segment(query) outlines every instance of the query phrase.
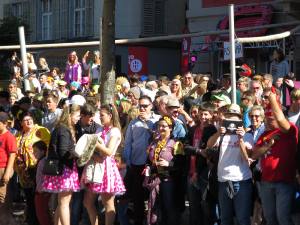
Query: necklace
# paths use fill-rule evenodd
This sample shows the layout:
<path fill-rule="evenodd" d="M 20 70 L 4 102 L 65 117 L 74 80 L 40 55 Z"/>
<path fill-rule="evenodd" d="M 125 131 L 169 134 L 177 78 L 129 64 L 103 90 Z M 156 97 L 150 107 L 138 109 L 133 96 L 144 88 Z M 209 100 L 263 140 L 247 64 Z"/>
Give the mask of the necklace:
<path fill-rule="evenodd" d="M 153 164 L 154 164 L 159 160 L 159 156 L 161 151 L 165 146 L 167 142 L 167 139 L 163 139 L 159 141 L 158 142 L 155 149 L 154 148 L 154 153 Z"/>

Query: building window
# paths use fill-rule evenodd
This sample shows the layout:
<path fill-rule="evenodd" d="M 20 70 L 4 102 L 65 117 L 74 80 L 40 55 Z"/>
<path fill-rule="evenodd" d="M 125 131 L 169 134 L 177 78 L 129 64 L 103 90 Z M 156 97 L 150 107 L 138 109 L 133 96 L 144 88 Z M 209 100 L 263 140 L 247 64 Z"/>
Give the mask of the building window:
<path fill-rule="evenodd" d="M 12 5 L 12 15 L 16 17 L 21 18 L 23 16 L 22 3 L 15 3 L 13 4 Z"/>
<path fill-rule="evenodd" d="M 43 0 L 42 3 L 42 40 L 49 40 L 51 39 L 52 23 L 52 15 L 51 0 Z"/>
<path fill-rule="evenodd" d="M 77 37 L 81 37 L 85 35 L 85 24 L 86 4 L 85 0 L 75 0 L 75 4 L 74 19 L 74 36 Z"/>

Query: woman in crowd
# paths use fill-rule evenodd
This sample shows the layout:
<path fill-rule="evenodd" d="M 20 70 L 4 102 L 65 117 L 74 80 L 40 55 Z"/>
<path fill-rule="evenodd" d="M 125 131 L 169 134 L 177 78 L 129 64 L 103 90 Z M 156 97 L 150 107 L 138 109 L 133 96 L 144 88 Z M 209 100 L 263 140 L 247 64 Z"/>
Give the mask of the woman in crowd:
<path fill-rule="evenodd" d="M 250 109 L 249 114 L 249 115 L 251 122 L 250 130 L 247 132 L 252 133 L 254 142 L 255 145 L 261 135 L 265 132 L 265 128 L 264 119 L 265 118 L 263 106 L 255 105 Z M 260 180 L 261 174 L 261 170 L 260 161 L 258 160 L 255 162 L 251 164 L 253 179 L 255 183 L 256 192 L 253 192 L 256 194 L 254 199 L 253 220 L 252 218 L 253 221 L 258 223 L 263 220 L 262 209 L 260 201 L 260 188 L 261 184 Z"/>
<path fill-rule="evenodd" d="M 77 55 L 75 51 L 72 51 L 69 55 L 65 71 L 65 75 L 64 80 L 69 84 L 74 81 L 80 84 L 81 84 L 82 74 L 82 69 L 81 65 L 78 61 L 78 59 Z"/>
<path fill-rule="evenodd" d="M 97 211 L 95 207 L 95 203 L 98 194 L 100 194 L 102 202 L 105 208 L 105 225 L 113 225 L 114 223 L 116 213 L 114 203 L 115 195 L 121 194 L 125 192 L 125 188 L 116 163 L 114 156 L 121 142 L 121 129 L 118 114 L 115 108 L 111 104 L 107 105 L 102 105 L 100 109 L 100 114 L 101 124 L 104 126 L 98 131 L 99 141 L 97 144 L 96 149 L 97 154 L 92 158 L 92 163 L 99 163 L 102 165 L 98 169 L 97 173 L 102 175 L 98 176 L 101 180 L 97 181 L 87 179 L 86 168 L 83 174 L 83 182 L 87 189 L 84 198 L 84 205 L 88 212 L 91 224 L 94 225 L 98 225 L 98 218 Z"/>
<path fill-rule="evenodd" d="M 17 100 L 20 100 L 23 96 L 24 98 L 24 96 L 20 88 L 18 88 L 16 82 L 10 82 L 8 86 L 8 92 L 11 94 L 15 94 L 17 96 Z"/>
<path fill-rule="evenodd" d="M 180 101 L 182 98 L 182 94 L 181 81 L 178 79 L 173 79 L 171 82 L 170 89 L 171 91 L 171 95 L 175 97 Z"/>
<path fill-rule="evenodd" d="M 48 64 L 46 60 L 46 59 L 41 57 L 40 59 L 39 57 L 39 66 L 42 71 L 43 69 L 43 72 L 50 72 L 50 70 L 48 66 Z"/>
<path fill-rule="evenodd" d="M 17 149 L 18 147 L 17 156 L 15 162 L 15 171 L 19 177 L 21 186 L 23 189 L 25 194 L 27 209 L 27 218 L 28 224 L 38 225 L 37 219 L 35 213 L 34 197 L 35 191 L 35 175 L 37 164 L 37 159 L 36 159 L 33 147 L 34 143 L 41 141 L 45 142 L 47 146 L 49 144 L 50 136 L 49 130 L 36 124 L 35 124 L 33 115 L 28 112 L 23 112 L 19 117 L 21 124 L 21 131 L 17 135 Z"/>
<path fill-rule="evenodd" d="M 87 76 L 88 76 L 91 83 L 92 84 L 99 84 L 100 80 L 101 82 L 100 71 L 101 61 L 100 56 L 100 52 L 98 51 L 94 51 L 93 54 L 93 61 L 89 62 L 87 62 L 87 58 L 89 55 L 89 51 L 87 51 L 84 55 L 82 59 L 83 68 L 88 72 Z"/>
<path fill-rule="evenodd" d="M 58 205 L 56 209 L 55 216 L 55 225 L 61 224 L 64 225 L 70 225 L 70 203 L 73 192 L 79 191 L 80 185 L 75 159 L 72 154 L 74 150 L 75 142 L 75 124 L 79 121 L 80 117 L 80 106 L 76 105 L 71 105 L 64 108 L 62 114 L 58 123 L 51 135 L 51 138 L 48 151 L 48 155 L 56 155 L 63 167 L 62 174 L 57 176 L 53 176 L 45 175 L 42 186 L 44 191 L 49 192 L 58 193 Z"/>
<path fill-rule="evenodd" d="M 174 124 L 173 120 L 167 116 L 163 116 L 158 122 L 158 128 L 159 136 L 156 140 L 152 142 L 148 148 L 150 168 L 145 169 L 150 171 L 145 173 L 146 177 L 144 184 L 150 191 L 148 210 L 147 224 L 156 224 L 159 220 L 163 224 L 169 225 L 178 224 L 179 218 L 179 214 L 178 205 L 176 201 L 176 185 L 179 185 L 173 179 L 181 165 L 180 155 L 182 155 L 183 151 L 181 143 L 172 138 L 172 132 Z M 156 218 L 159 214 L 162 218 Z"/>
<path fill-rule="evenodd" d="M 273 81 L 275 81 L 279 78 L 282 78 L 289 73 L 289 65 L 282 50 L 280 49 L 275 49 L 273 52 L 273 60 L 270 65 L 270 75 L 271 73 L 273 77 Z"/>
<path fill-rule="evenodd" d="M 252 91 L 254 93 L 255 97 L 255 103 L 253 104 L 257 105 L 261 105 L 261 100 L 262 100 L 261 98 L 263 90 L 262 84 L 261 81 L 257 80 L 252 80 L 251 83 L 250 87 L 250 91 Z"/>
<path fill-rule="evenodd" d="M 61 75 L 60 70 L 58 67 L 53 67 L 50 72 L 50 76 L 56 81 L 60 80 L 60 73 Z"/>

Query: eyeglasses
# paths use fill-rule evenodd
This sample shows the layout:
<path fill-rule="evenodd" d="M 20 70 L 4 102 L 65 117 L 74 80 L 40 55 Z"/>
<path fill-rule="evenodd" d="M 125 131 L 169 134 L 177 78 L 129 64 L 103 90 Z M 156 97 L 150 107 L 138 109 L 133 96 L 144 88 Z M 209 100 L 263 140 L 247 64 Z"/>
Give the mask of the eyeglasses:
<path fill-rule="evenodd" d="M 141 104 L 140 103 L 139 108 L 145 108 L 149 107 L 150 104 Z"/>
<path fill-rule="evenodd" d="M 34 120 L 31 118 L 26 119 L 22 120 L 22 122 L 26 122 Z"/>
<path fill-rule="evenodd" d="M 169 125 L 159 124 L 158 123 L 158 127 L 164 128 L 169 127 Z"/>
<path fill-rule="evenodd" d="M 259 115 L 249 115 L 249 117 L 253 118 L 253 117 L 257 118 L 261 116 Z"/>

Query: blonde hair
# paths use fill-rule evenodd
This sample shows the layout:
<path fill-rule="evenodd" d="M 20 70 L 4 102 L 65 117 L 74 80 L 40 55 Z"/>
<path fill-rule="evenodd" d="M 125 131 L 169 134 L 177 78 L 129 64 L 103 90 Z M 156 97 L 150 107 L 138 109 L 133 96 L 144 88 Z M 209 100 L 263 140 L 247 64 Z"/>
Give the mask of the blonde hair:
<path fill-rule="evenodd" d="M 132 105 L 131 104 L 128 100 L 121 100 L 120 103 L 120 107 L 122 108 L 122 112 L 128 114 L 128 113 L 130 110 Z"/>
<path fill-rule="evenodd" d="M 206 93 L 207 91 L 207 84 L 208 82 L 203 80 L 199 83 L 198 87 L 201 91 L 202 95 Z"/>
<path fill-rule="evenodd" d="M 294 89 L 291 93 L 291 97 L 293 101 L 294 99 L 294 101 L 298 99 L 300 99 L 300 89 Z"/>
<path fill-rule="evenodd" d="M 178 91 L 175 93 L 174 93 L 176 97 L 176 98 L 180 100 L 182 97 L 182 88 L 181 81 L 178 79 L 174 79 L 172 80 L 170 85 L 174 84 L 172 83 L 177 83 L 179 87 Z M 173 95 L 172 91 L 171 89 L 171 92 Z"/>
<path fill-rule="evenodd" d="M 56 127 L 61 125 L 65 126 L 70 129 L 71 133 L 74 139 L 75 137 L 75 129 L 73 125 L 72 127 L 71 120 L 71 116 L 76 113 L 81 111 L 79 110 L 81 109 L 79 105 L 71 104 L 73 105 L 71 105 L 64 107 L 61 115 L 59 120 L 58 121 L 56 125 Z"/>

